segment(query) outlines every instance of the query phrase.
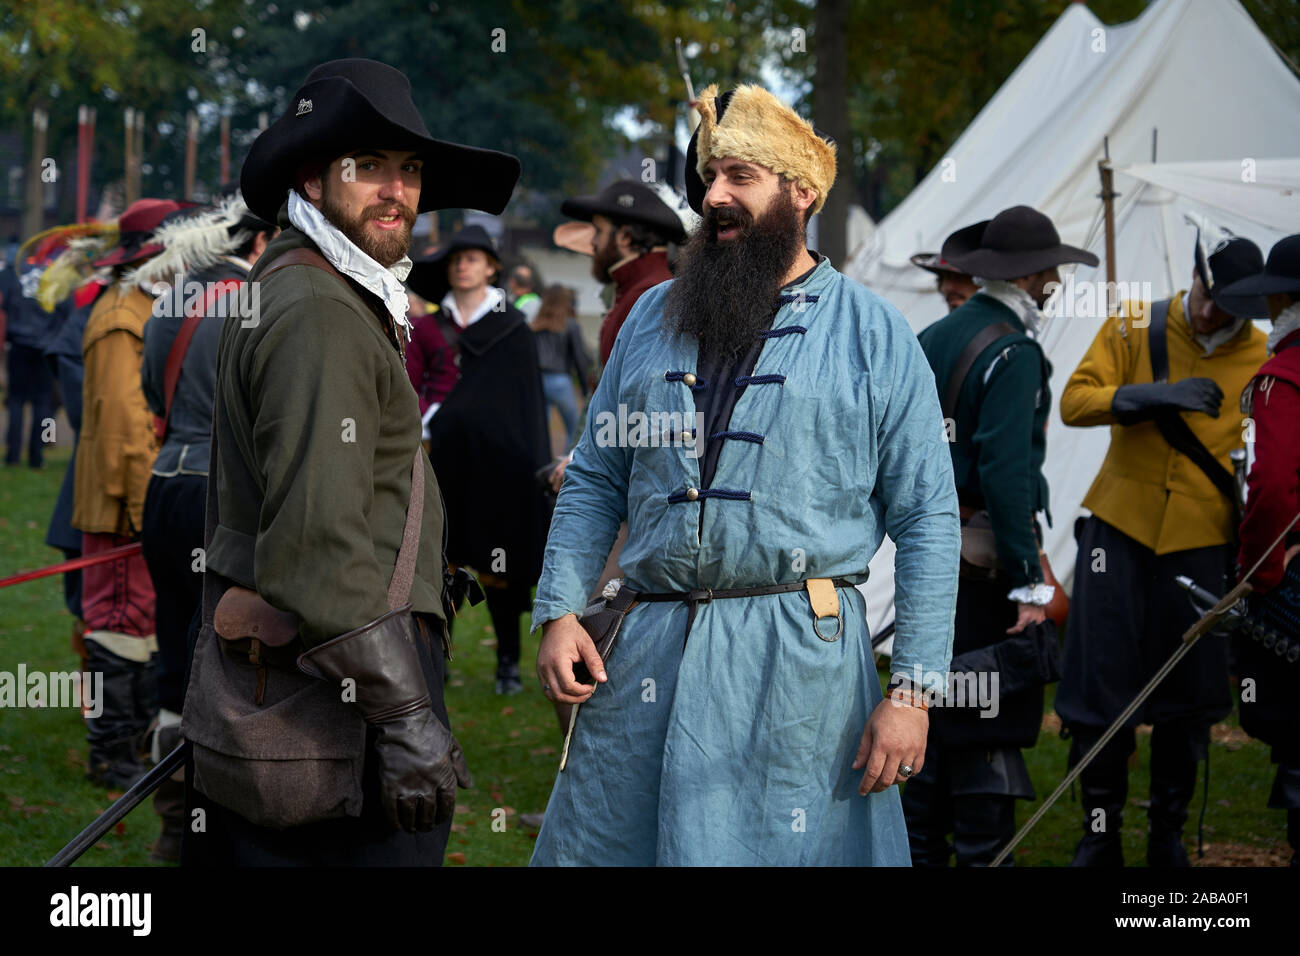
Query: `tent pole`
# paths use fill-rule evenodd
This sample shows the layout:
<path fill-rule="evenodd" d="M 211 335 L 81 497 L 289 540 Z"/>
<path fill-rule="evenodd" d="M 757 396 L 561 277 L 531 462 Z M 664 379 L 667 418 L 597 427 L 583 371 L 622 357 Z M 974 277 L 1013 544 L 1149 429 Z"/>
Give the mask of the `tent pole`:
<path fill-rule="evenodd" d="M 1113 190 L 1113 169 L 1108 158 L 1099 161 L 1098 165 L 1101 181 L 1101 190 L 1100 197 L 1103 202 L 1105 230 L 1105 242 L 1107 293 L 1107 315 L 1113 314 L 1117 303 L 1114 301 L 1116 294 L 1116 256 L 1115 247 L 1114 198 L 1117 194 Z"/>

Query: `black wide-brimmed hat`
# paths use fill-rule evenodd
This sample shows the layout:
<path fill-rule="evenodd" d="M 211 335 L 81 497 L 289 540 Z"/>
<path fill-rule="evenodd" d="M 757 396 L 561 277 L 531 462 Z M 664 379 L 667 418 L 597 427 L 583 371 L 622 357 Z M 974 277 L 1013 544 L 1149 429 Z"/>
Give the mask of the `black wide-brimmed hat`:
<path fill-rule="evenodd" d="M 684 199 L 667 187 L 663 188 L 671 195 L 665 196 L 654 187 L 631 180 L 614 181 L 597 194 L 566 198 L 561 206 L 562 214 L 572 219 L 591 221 L 594 215 L 602 215 L 618 224 L 633 223 L 647 226 L 663 236 L 666 241 L 681 243 L 685 241 L 689 221 L 696 217 L 686 208 Z M 675 208 L 669 204 L 675 196 L 678 200 Z"/>
<path fill-rule="evenodd" d="M 408 287 L 427 302 L 439 303 L 450 288 L 447 274 L 450 256 L 459 250 L 481 249 L 500 264 L 501 258 L 496 243 L 482 225 L 472 224 L 460 230 L 431 254 L 414 259 L 412 268 L 406 280 Z"/>
<path fill-rule="evenodd" d="M 1064 263 L 1080 263 L 1095 267 L 1099 262 L 1098 257 L 1083 249 L 1062 243 L 1055 227 L 1047 216 L 1029 206 L 1019 205 L 1004 210 L 993 217 L 958 230 L 945 239 L 940 255 L 959 270 L 969 275 L 992 279 L 1013 279 L 1027 276 Z"/>
<path fill-rule="evenodd" d="M 1195 271 L 1218 308 L 1238 318 L 1267 318 L 1269 314 L 1264 296 L 1238 293 L 1227 294 L 1227 287 L 1235 284 L 1240 280 L 1260 274 L 1265 268 L 1264 257 L 1257 245 L 1245 237 L 1234 237 L 1219 241 L 1210 252 L 1203 240 L 1202 232 L 1199 228 L 1194 253 Z"/>
<path fill-rule="evenodd" d="M 300 167 L 306 162 L 327 162 L 358 148 L 416 151 L 423 160 L 421 192 L 417 212 L 449 208 L 469 208 L 499 214 L 509 201 L 520 172 L 519 159 L 505 153 L 432 139 L 412 99 L 409 79 L 400 71 L 379 61 L 363 59 L 340 59 L 321 64 L 311 71 L 284 114 L 255 140 L 241 170 L 240 185 L 248 207 L 260 218 L 274 222 Z"/>
<path fill-rule="evenodd" d="M 968 274 L 952 265 L 938 253 L 926 252 L 915 253 L 910 258 L 912 264 L 939 276 L 952 275 L 967 276 Z"/>
<path fill-rule="evenodd" d="M 1281 293 L 1300 293 L 1300 233 L 1280 239 L 1270 250 L 1265 266 L 1259 273 L 1241 278 L 1219 289 L 1219 295 L 1235 304 L 1242 298 L 1265 296 Z"/>

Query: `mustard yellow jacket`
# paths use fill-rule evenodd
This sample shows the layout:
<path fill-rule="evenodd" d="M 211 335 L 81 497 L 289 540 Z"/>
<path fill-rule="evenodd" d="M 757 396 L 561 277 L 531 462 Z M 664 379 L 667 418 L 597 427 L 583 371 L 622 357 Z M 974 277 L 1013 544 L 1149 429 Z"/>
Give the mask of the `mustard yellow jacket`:
<path fill-rule="evenodd" d="M 1231 504 L 1194 463 L 1169 445 L 1151 420 L 1121 427 L 1110 408 L 1118 386 L 1153 383 L 1149 346 L 1150 304 L 1126 303 L 1120 315 L 1107 320 L 1065 387 L 1060 400 L 1061 416 L 1066 425 L 1085 427 L 1106 424 L 1112 427 L 1107 457 L 1082 504 L 1095 515 L 1159 554 L 1227 543 L 1233 539 Z M 1243 416 L 1239 409 L 1240 394 L 1266 358 L 1266 337 L 1250 322 L 1207 357 L 1185 318 L 1182 290 L 1175 295 L 1167 317 L 1167 341 L 1170 382 L 1198 376 L 1212 378 L 1224 392 L 1218 419 L 1196 411 L 1181 413 L 1193 432 L 1227 469 L 1231 470 L 1229 451 L 1243 446 Z M 1145 316 L 1137 325 L 1131 315 Z"/>
<path fill-rule="evenodd" d="M 141 386 L 144 323 L 150 318 L 153 300 L 138 288 L 118 285 L 102 294 L 92 310 L 83 335 L 84 378 L 83 391 L 83 421 L 75 462 L 73 526 L 85 532 L 133 535 L 141 529 L 144 498 L 158 446 L 153 429 L 153 420 Z"/>

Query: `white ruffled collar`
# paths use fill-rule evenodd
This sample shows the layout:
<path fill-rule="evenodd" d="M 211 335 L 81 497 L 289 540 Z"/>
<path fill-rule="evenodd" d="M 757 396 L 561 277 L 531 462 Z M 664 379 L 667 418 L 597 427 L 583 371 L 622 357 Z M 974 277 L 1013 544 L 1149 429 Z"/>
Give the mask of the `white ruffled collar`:
<path fill-rule="evenodd" d="M 1031 337 L 1037 338 L 1045 322 L 1045 317 L 1032 297 L 1024 290 L 1010 281 L 980 278 L 976 278 L 975 282 L 980 287 L 980 291 L 1005 305 L 1020 317 Z"/>
<path fill-rule="evenodd" d="M 405 256 L 392 266 L 385 268 L 354 244 L 315 207 L 300 196 L 295 189 L 289 189 L 288 214 L 291 223 L 310 238 L 334 267 L 383 300 L 388 311 L 408 343 L 411 337 L 411 327 L 407 317 L 409 302 L 403 282 L 408 276 L 413 264 L 409 256 Z"/>
<path fill-rule="evenodd" d="M 1283 340 L 1300 328 L 1300 300 L 1285 308 L 1273 321 L 1273 327 L 1268 337 L 1267 346 L 1269 352 L 1273 353 Z"/>

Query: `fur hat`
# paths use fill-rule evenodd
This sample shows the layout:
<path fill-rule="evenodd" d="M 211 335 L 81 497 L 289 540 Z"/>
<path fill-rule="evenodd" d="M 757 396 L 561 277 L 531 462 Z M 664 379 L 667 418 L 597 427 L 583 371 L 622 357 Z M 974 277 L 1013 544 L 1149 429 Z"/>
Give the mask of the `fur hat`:
<path fill-rule="evenodd" d="M 692 208 L 700 213 L 704 194 L 708 191 L 702 180 L 709 160 L 729 156 L 757 164 L 818 193 L 811 213 L 820 211 L 836 177 L 836 147 L 834 141 L 816 131 L 814 127 L 768 91 L 756 85 L 742 85 L 720 97 L 715 83 L 700 93 L 696 106 L 702 119 L 688 147 L 687 168 L 687 189 Z"/>

